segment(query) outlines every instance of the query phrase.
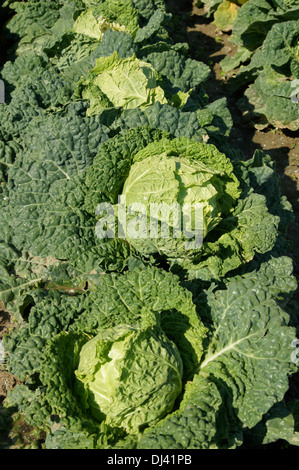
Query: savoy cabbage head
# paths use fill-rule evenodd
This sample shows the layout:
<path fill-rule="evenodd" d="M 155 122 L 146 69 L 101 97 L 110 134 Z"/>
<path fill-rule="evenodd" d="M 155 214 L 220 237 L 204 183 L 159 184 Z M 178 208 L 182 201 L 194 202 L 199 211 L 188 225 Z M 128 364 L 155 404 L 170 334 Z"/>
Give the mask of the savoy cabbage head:
<path fill-rule="evenodd" d="M 96 5 L 92 8 L 88 8 L 81 13 L 76 19 L 72 28 L 73 32 L 91 37 L 100 40 L 108 29 L 119 31 L 126 31 L 134 36 L 139 28 L 139 18 L 138 11 L 135 9 L 130 1 L 124 0 L 112 1 L 110 0 Z"/>
<path fill-rule="evenodd" d="M 185 219 L 185 232 L 193 233 L 196 229 L 196 211 L 197 205 L 201 205 L 201 227 L 203 239 L 220 223 L 222 217 L 230 213 L 236 199 L 240 196 L 239 181 L 233 173 L 233 167 L 226 157 L 208 144 L 197 144 L 197 152 L 193 153 L 191 147 L 187 148 L 188 142 L 180 141 L 169 141 L 165 139 L 157 143 L 151 144 L 136 154 L 134 161 L 122 190 L 122 196 L 125 200 L 126 209 L 139 203 L 144 204 L 146 208 L 146 216 L 152 225 L 156 223 L 159 227 L 155 236 L 145 236 L 134 238 L 134 230 L 132 236 L 128 228 L 127 233 L 127 238 L 132 245 L 145 254 L 164 253 L 171 257 L 180 257 L 188 256 L 186 246 L 186 233 L 176 234 L 176 230 L 180 232 Z M 170 214 L 167 210 L 172 207 L 176 203 L 179 207 L 179 213 Z M 171 234 L 163 235 L 163 224 L 170 224 Z M 156 212 L 151 211 L 153 207 L 157 208 Z"/>
<path fill-rule="evenodd" d="M 182 382 L 183 364 L 177 347 L 170 341 L 156 322 L 152 321 L 145 314 L 145 319 L 139 328 L 128 326 L 117 327 L 102 331 L 82 346 L 79 355 L 78 367 L 75 371 L 77 393 L 83 404 L 95 418 L 101 420 L 105 415 L 107 424 L 123 428 L 128 432 L 138 432 L 140 427 L 155 424 L 172 410 L 176 398 L 180 395 L 182 388 Z"/>
<path fill-rule="evenodd" d="M 90 106 L 87 113 L 88 115 L 99 114 L 103 108 L 118 107 L 124 109 L 129 109 L 148 106 L 157 101 L 161 103 L 168 103 L 163 90 L 158 84 L 159 75 L 149 63 L 139 60 L 134 56 L 127 58 L 120 59 L 116 52 L 110 56 L 98 59 L 94 68 L 90 73 L 90 77 L 83 81 L 79 84 L 80 92 L 83 100 L 89 100 Z"/>

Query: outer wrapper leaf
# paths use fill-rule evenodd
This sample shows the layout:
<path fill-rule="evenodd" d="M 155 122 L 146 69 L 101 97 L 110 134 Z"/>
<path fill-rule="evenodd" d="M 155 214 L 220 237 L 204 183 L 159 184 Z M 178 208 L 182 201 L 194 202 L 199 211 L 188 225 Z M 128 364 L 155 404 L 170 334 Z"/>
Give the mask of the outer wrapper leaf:
<path fill-rule="evenodd" d="M 238 416 L 245 426 L 251 427 L 256 424 L 277 399 L 281 400 L 288 387 L 288 379 L 284 368 L 288 363 L 289 373 L 292 369 L 291 362 L 293 330 L 287 326 L 287 320 L 284 311 L 275 304 L 277 303 L 268 297 L 263 289 L 258 290 L 253 279 L 244 282 L 236 283 L 232 282 L 225 293 L 220 293 L 210 298 L 213 303 L 212 311 L 216 312 L 213 318 L 216 325 L 206 357 L 200 367 L 202 372 L 208 373 L 213 381 L 219 382 L 223 380 L 231 389 L 233 406 L 237 409 Z M 238 379 L 232 377 L 230 371 L 239 370 Z M 271 382 L 275 372 L 275 385 Z M 229 328 L 230 334 L 226 335 Z"/>

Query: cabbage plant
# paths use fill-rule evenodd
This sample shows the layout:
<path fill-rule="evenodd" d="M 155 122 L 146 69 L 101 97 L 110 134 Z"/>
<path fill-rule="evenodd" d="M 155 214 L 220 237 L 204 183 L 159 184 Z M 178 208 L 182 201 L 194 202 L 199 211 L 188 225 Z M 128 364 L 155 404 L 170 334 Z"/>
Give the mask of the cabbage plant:
<path fill-rule="evenodd" d="M 84 201 L 84 207 L 90 214 L 97 213 L 97 236 L 104 246 L 112 246 L 116 239 L 123 242 L 128 241 L 132 254 L 136 253 L 153 262 L 167 262 L 172 270 L 186 272 L 190 278 L 217 279 L 252 260 L 256 253 L 271 252 L 283 230 L 278 215 L 268 209 L 268 199 L 259 186 L 251 187 L 250 181 L 257 181 L 253 175 L 266 171 L 270 180 L 274 175 L 262 153 L 257 152 L 251 161 L 245 163 L 237 159 L 234 163 L 213 145 L 184 138 L 173 138 L 168 135 L 163 135 L 151 142 L 145 142 L 146 136 L 145 129 L 140 128 L 118 136 L 101 146 L 91 166 L 86 171 L 85 184 L 89 189 Z M 196 201 L 202 209 L 201 226 L 202 244 L 185 245 L 195 240 L 194 209 Z M 116 225 L 112 227 L 112 236 L 105 234 L 102 229 L 107 221 L 105 215 L 106 203 L 111 203 L 115 208 Z M 184 231 L 175 212 L 164 210 L 173 206 L 180 208 L 181 222 L 185 211 L 189 230 Z M 279 204 L 285 207 L 285 214 L 291 216 L 292 211 L 285 198 L 281 198 Z M 127 230 L 123 230 L 123 208 L 127 215 Z M 151 210 L 152 204 L 161 209 L 155 215 Z M 115 162 L 107 170 L 110 154 Z M 166 237 L 162 229 L 165 222 L 169 231 Z M 158 228 L 153 237 L 151 233 L 151 224 Z M 106 170 L 110 177 L 109 181 L 104 182 Z M 108 186 L 110 198 L 106 197 Z M 136 234 L 135 228 L 141 222 Z"/>
<path fill-rule="evenodd" d="M 281 299 L 288 300 L 296 287 L 290 260 L 284 256 L 264 263 L 254 271 L 231 279 L 223 286 L 196 289 L 183 287 L 178 277 L 162 269 L 147 267 L 133 269 L 123 274 L 90 275 L 88 290 L 72 293 L 65 290 L 32 289 L 27 305 L 31 307 L 28 318 L 6 338 L 5 347 L 10 353 L 9 369 L 23 382 L 10 392 L 5 402 L 6 409 L 15 409 L 34 430 L 35 436 L 44 436 L 34 443 L 48 449 L 120 449 L 181 449 L 236 448 L 249 438 L 271 442 L 279 438 L 292 441 L 295 436 L 295 424 L 284 400 L 290 377 L 296 370 L 296 331 Z M 270 423 L 269 434 L 260 431 Z"/>

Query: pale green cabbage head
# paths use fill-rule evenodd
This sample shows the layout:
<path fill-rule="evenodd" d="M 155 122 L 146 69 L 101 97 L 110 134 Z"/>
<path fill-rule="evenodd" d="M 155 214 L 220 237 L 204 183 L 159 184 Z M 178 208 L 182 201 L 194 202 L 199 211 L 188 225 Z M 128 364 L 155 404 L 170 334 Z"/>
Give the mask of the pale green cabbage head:
<path fill-rule="evenodd" d="M 148 63 L 137 59 L 135 55 L 127 58 L 120 58 L 117 52 L 107 57 L 102 57 L 98 59 L 94 68 L 86 79 L 81 81 L 79 85 L 82 98 L 89 101 L 90 105 L 87 112 L 88 116 L 101 113 L 106 108 L 113 107 L 126 109 L 143 108 L 151 105 L 157 101 L 162 104 L 168 103 L 163 90 L 158 84 L 159 76 L 155 69 Z"/>
<path fill-rule="evenodd" d="M 75 373 L 77 380 L 76 389 L 84 406 L 99 421 L 106 419 L 106 423 L 115 426 L 124 428 L 128 432 L 138 432 L 140 427 L 153 424 L 166 415 L 172 410 L 175 401 L 182 389 L 182 375 L 183 371 L 182 362 L 178 349 L 173 342 L 169 340 L 160 328 L 148 326 L 140 328 L 135 328 L 128 326 L 119 326 L 101 332 L 82 347 L 78 367 Z"/>
<path fill-rule="evenodd" d="M 212 145 L 196 143 L 199 154 L 192 154 L 192 149 L 187 146 L 176 150 L 174 141 L 173 148 L 167 149 L 168 140 L 158 144 L 149 146 L 137 155 L 122 190 L 121 203 L 118 207 L 118 218 L 120 230 L 134 248 L 146 255 L 161 253 L 171 257 L 182 256 L 188 256 L 190 250 L 200 250 L 201 246 L 194 242 L 201 237 L 202 242 L 219 224 L 230 211 L 240 194 L 239 185 L 233 173 L 231 162 Z M 125 228 L 123 222 L 124 214 L 124 205 L 126 210 Z"/>
<path fill-rule="evenodd" d="M 107 0 L 99 4 L 91 5 L 93 7 L 85 9 L 78 17 L 73 26 L 73 32 L 100 40 L 102 39 L 104 34 L 108 29 L 112 29 L 114 31 L 124 31 L 134 36 L 139 28 L 138 17 L 139 17 L 138 12 L 133 6 L 131 2 L 127 0 Z"/>

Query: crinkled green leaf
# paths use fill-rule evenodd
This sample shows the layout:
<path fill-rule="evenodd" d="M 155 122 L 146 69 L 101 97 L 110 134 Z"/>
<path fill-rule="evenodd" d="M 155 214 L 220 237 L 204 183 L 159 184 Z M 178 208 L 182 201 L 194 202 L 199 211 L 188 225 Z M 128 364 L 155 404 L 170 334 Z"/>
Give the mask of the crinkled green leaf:
<path fill-rule="evenodd" d="M 192 138 L 195 140 L 201 140 L 207 135 L 205 130 L 202 128 L 197 115 L 195 112 L 183 112 L 170 105 L 157 102 L 154 104 L 144 109 L 125 110 L 120 117 L 115 120 L 112 127 L 116 129 L 128 129 L 146 126 L 163 130 L 172 134 L 176 137 L 182 137 L 184 136 Z"/>
<path fill-rule="evenodd" d="M 16 320 L 21 322 L 23 312 L 26 307 L 26 299 L 28 294 L 42 284 L 48 278 L 48 270 L 50 266 L 58 264 L 58 261 L 51 257 L 45 258 L 32 257 L 25 252 L 20 252 L 7 243 L 1 242 L 0 277 L 0 299 L 2 304 L 13 316 Z"/>
<path fill-rule="evenodd" d="M 159 73 L 170 81 L 174 87 L 179 87 L 184 93 L 196 87 L 207 79 L 210 74 L 210 68 L 203 63 L 189 58 L 185 59 L 181 54 L 174 50 L 157 53 L 152 53 L 147 56 L 147 59 Z"/>
<path fill-rule="evenodd" d="M 205 280 L 216 279 L 220 276 L 224 276 L 231 271 L 238 268 L 252 260 L 256 253 L 264 253 L 270 251 L 273 247 L 277 238 L 279 218 L 268 212 L 265 197 L 256 193 L 244 198 L 240 198 L 239 202 L 231 217 L 223 221 L 223 226 L 219 225 L 219 238 L 214 242 L 207 241 L 203 243 L 202 252 L 202 259 L 198 255 L 193 262 L 187 261 L 182 261 L 182 266 L 188 270 L 188 274 L 190 278 L 200 278 Z M 176 264 L 173 260 L 173 269 L 176 269 Z"/>
<path fill-rule="evenodd" d="M 252 446 L 260 446 L 263 444 L 269 444 L 280 440 L 293 446 L 299 446 L 298 419 L 298 400 L 291 400 L 288 402 L 283 401 L 274 405 L 265 415 L 264 419 L 253 428 L 246 433 L 246 444 Z"/>
<path fill-rule="evenodd" d="M 140 15 L 148 20 L 155 14 L 156 9 L 161 9 L 159 10 L 165 11 L 166 10 L 165 1 L 163 0 L 132 0 L 132 2 L 134 6 L 138 11 Z"/>
<path fill-rule="evenodd" d="M 226 137 L 228 137 L 233 126 L 233 122 L 231 114 L 227 106 L 227 98 L 220 98 L 210 103 L 203 108 L 197 111 L 198 117 L 201 123 L 201 117 L 203 112 L 208 112 L 209 117 L 206 123 L 202 123 L 210 138 L 209 141 L 211 143 L 218 144 L 222 145 Z"/>
<path fill-rule="evenodd" d="M 52 70 L 46 70 L 38 75 L 31 77 L 23 77 L 20 84 L 11 93 L 11 97 L 10 102 L 0 105 L 1 120 L 0 131 L 4 137 L 11 136 L 15 138 L 21 137 L 26 131 L 30 122 L 36 117 L 40 117 L 44 115 L 48 112 L 59 111 L 70 102 L 73 91 L 70 83 L 61 77 Z"/>
<path fill-rule="evenodd" d="M 220 61 L 220 63 L 221 67 L 224 72 L 228 72 L 238 67 L 241 63 L 245 62 L 249 59 L 252 54 L 247 48 L 240 46 L 239 46 L 236 53 L 233 57 L 227 55 L 225 58 Z"/>
<path fill-rule="evenodd" d="M 20 331 L 16 329 L 12 331 L 11 335 L 5 340 L 6 346 L 12 353 L 10 364 L 10 371 L 22 380 L 24 380 L 36 371 L 40 371 L 42 366 L 43 358 L 40 353 L 47 341 L 51 339 L 54 335 L 66 330 L 84 310 L 84 300 L 82 296 L 75 296 L 68 292 L 63 293 L 54 290 L 48 291 L 36 288 L 29 291 L 27 289 L 27 296 L 25 306 L 30 308 L 30 312 L 27 319 L 22 319 L 23 326 Z M 64 312 L 62 316 L 60 312 Z"/>
<path fill-rule="evenodd" d="M 271 27 L 276 21 L 275 11 L 272 7 L 268 0 L 251 0 L 246 2 L 239 11 L 233 26 L 232 34 L 232 38 L 235 43 L 245 46 L 247 49 L 252 50 L 261 45 L 264 39 Z"/>
<path fill-rule="evenodd" d="M 298 46 L 299 42 L 299 20 L 295 21 L 287 21 L 274 24 L 268 34 L 263 44 L 263 59 L 269 64 L 276 67 L 281 67 L 293 60 L 299 62 Z"/>
<path fill-rule="evenodd" d="M 253 84 L 251 84 L 245 92 L 245 96 L 239 100 L 238 105 L 243 112 L 261 120 L 261 123 L 264 124 L 265 119 L 274 126 L 278 128 L 287 129 L 294 131 L 298 130 L 299 123 L 298 112 L 298 104 L 291 99 L 294 93 L 294 89 L 292 86 L 292 80 L 290 80 L 283 74 L 276 72 L 269 66 L 265 66 L 258 76 Z"/>
<path fill-rule="evenodd" d="M 16 53 L 19 55 L 29 52 L 41 52 L 48 40 L 52 40 L 54 36 L 57 37 L 68 31 L 71 31 L 74 21 L 75 15 L 80 12 L 81 6 L 80 1 L 66 1 L 62 6 L 61 2 L 45 0 L 40 1 L 34 0 L 30 0 L 24 4 L 18 3 L 13 4 L 17 14 L 12 18 L 8 24 L 8 29 L 12 35 L 17 35 L 21 38 L 17 45 L 17 49 Z"/>
<path fill-rule="evenodd" d="M 272 298 L 267 289 L 257 281 L 254 273 L 243 280 L 232 280 L 227 287 L 227 291 L 209 292 L 206 303 L 210 306 L 214 327 L 207 353 L 200 367 L 201 373 L 208 374 L 211 380 L 217 384 L 223 380 L 230 389 L 232 394 L 232 405 L 236 408 L 238 416 L 245 426 L 252 427 L 260 420 L 265 412 L 278 400 L 282 399 L 288 387 L 287 370 L 291 371 L 294 367 L 291 360 L 293 349 L 292 345 L 294 330 L 288 327 L 288 317 Z M 239 380 L 232 376 L 233 371 L 239 370 Z M 272 379 L 275 373 L 275 385 Z"/>
<path fill-rule="evenodd" d="M 116 136 L 100 146 L 97 154 L 94 159 L 91 167 L 86 172 L 86 184 L 88 188 L 88 192 L 85 199 L 85 208 L 89 213 L 94 214 L 96 208 L 99 203 L 104 202 L 116 203 L 121 192 L 125 180 L 129 172 L 132 161 L 135 154 L 149 143 L 160 139 L 166 132 L 145 127 L 135 129 L 131 129 L 126 132 L 121 132 Z M 99 187 L 99 181 L 101 181 L 101 187 Z"/>
<path fill-rule="evenodd" d="M 5 80 L 6 84 L 14 87 L 19 87 L 23 81 L 30 81 L 34 77 L 40 77 L 49 66 L 48 59 L 45 55 L 39 56 L 33 53 L 27 53 L 29 54 L 22 55 L 16 58 L 14 62 L 8 61 L 5 63 L 1 71 L 1 76 L 3 80 Z"/>
<path fill-rule="evenodd" d="M 146 429 L 137 446 L 138 449 L 207 449 L 213 446 L 213 440 L 217 432 L 217 414 L 222 403 L 221 395 L 214 384 L 210 381 L 206 380 L 204 376 L 195 376 L 193 383 L 188 383 L 184 392 L 184 397 L 179 409 L 163 420 L 153 428 Z"/>
<path fill-rule="evenodd" d="M 72 265 L 83 271 L 89 272 L 108 258 L 113 265 L 124 259 L 127 248 L 120 240 L 113 240 L 100 249 L 101 242 L 95 237 L 96 213 L 88 214 L 83 208 L 84 199 L 88 190 L 81 178 L 82 174 L 91 164 L 101 142 L 107 139 L 106 129 L 94 118 L 82 118 L 72 115 L 63 117 L 50 116 L 34 123 L 27 134 L 26 149 L 10 170 L 9 182 L 10 200 L 9 210 L 10 216 L 10 224 L 14 234 L 12 240 L 17 249 L 27 251 L 30 255 L 45 258 L 51 256 L 61 261 L 73 259 Z"/>
<path fill-rule="evenodd" d="M 135 38 L 135 42 L 140 43 L 141 43 L 151 38 L 161 27 L 166 17 L 166 13 L 160 9 L 157 9 L 150 18 L 148 22 L 144 27 L 139 29 L 136 34 Z"/>

